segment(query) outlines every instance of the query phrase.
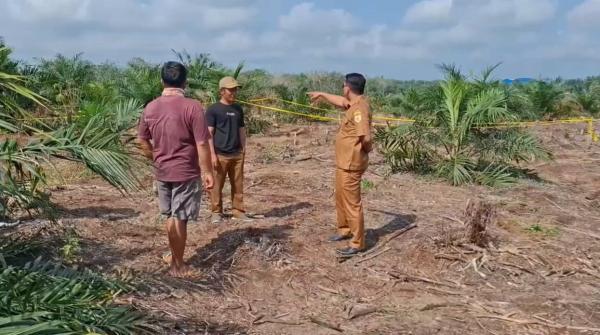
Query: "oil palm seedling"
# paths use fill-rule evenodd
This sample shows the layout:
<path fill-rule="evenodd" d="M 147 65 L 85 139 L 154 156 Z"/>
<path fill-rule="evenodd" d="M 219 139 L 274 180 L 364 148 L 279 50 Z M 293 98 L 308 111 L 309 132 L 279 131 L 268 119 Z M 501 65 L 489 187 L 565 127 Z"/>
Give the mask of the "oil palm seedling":
<path fill-rule="evenodd" d="M 131 128 L 142 110 L 138 103 L 130 102 L 108 106 L 93 113 L 82 113 L 82 118 L 76 122 L 54 128 L 45 127 L 36 127 L 40 124 L 21 124 L 10 110 L 13 96 L 20 96 L 41 104 L 49 101 L 24 86 L 25 77 L 0 72 L 0 131 L 4 134 L 0 140 L 0 216 L 7 217 L 12 209 L 27 210 L 37 207 L 46 199 L 38 187 L 45 181 L 44 164 L 50 165 L 52 159 L 64 159 L 81 163 L 119 189 L 125 190 L 136 188 L 137 182 L 130 168 L 134 162 L 122 139 L 127 129 Z"/>
<path fill-rule="evenodd" d="M 517 130 L 490 126 L 496 124 L 513 121 L 517 118 L 507 107 L 507 95 L 503 89 L 494 84 L 487 84 L 483 81 L 476 82 L 470 81 L 454 66 L 445 65 L 443 69 L 447 78 L 439 84 L 441 94 L 426 113 L 421 114 L 413 125 L 379 130 L 376 135 L 386 159 L 393 170 L 407 169 L 433 173 L 449 181 L 454 185 L 470 183 L 478 183 L 491 186 L 500 186 L 507 185 L 515 181 L 514 163 L 549 157 L 549 153 L 530 134 Z"/>
<path fill-rule="evenodd" d="M 25 77 L 0 72 L 0 176 L 0 219 L 7 222 L 14 214 L 19 215 L 24 211 L 41 210 L 49 205 L 49 199 L 40 186 L 45 182 L 45 167 L 51 165 L 56 158 L 79 162 L 122 191 L 136 188 L 138 184 L 132 170 L 132 158 L 123 140 L 123 135 L 133 124 L 133 120 L 139 116 L 140 105 L 135 102 L 128 102 L 115 106 L 98 107 L 93 113 L 83 114 L 78 121 L 65 126 L 48 129 L 18 123 L 13 112 L 9 112 L 15 95 L 41 104 L 49 101 L 24 86 Z M 130 290 L 131 286 L 120 283 L 86 271 L 75 271 L 49 261 L 38 260 L 21 265 L 16 259 L 21 255 L 35 252 L 35 243 L 27 241 L 22 245 L 15 244 L 11 234 L 0 229 L 0 296 L 0 334 L 122 334 L 141 333 L 151 330 L 145 325 L 144 317 L 129 307 L 116 304 L 113 299 L 123 291 Z"/>

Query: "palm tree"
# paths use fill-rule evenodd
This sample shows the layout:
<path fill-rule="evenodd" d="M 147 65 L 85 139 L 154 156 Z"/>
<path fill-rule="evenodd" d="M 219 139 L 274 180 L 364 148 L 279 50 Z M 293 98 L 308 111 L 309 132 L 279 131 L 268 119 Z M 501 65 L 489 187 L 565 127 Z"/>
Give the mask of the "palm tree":
<path fill-rule="evenodd" d="M 136 188 L 138 184 L 132 170 L 132 161 L 129 151 L 122 141 L 122 137 L 139 114 L 140 104 L 132 101 L 113 106 L 96 106 L 93 112 L 83 113 L 76 123 L 55 128 L 37 127 L 38 123 L 26 124 L 18 122 L 13 111 L 20 108 L 13 98 L 17 96 L 28 99 L 38 104 L 45 104 L 49 101 L 24 86 L 25 78 L 0 71 L 0 160 L 0 219 L 6 221 L 15 209 L 29 210 L 45 210 L 48 206 L 48 197 L 38 188 L 45 180 L 44 163 L 49 163 L 52 158 L 64 159 L 81 163 L 119 189 L 125 191 Z M 113 300 L 120 292 L 131 290 L 132 286 L 109 280 L 88 271 L 75 271 L 50 262 L 33 261 L 24 265 L 18 261 L 18 257 L 26 254 L 33 249 L 31 241 L 16 242 L 14 235 L 1 233 L 0 238 L 0 294 L 4 298 L 0 302 L 0 334 L 77 334 L 81 333 L 114 334 L 140 333 L 148 331 L 143 317 L 130 308 L 116 305 Z M 6 49 L 0 47 L 0 54 Z"/>
<path fill-rule="evenodd" d="M 573 93 L 568 93 L 568 98 L 579 106 L 583 112 L 593 116 L 597 116 L 600 112 L 600 83 L 596 82 L 592 82 L 580 89 L 575 89 Z"/>
<path fill-rule="evenodd" d="M 514 182 L 515 173 L 511 163 L 549 157 L 549 153 L 530 135 L 516 130 L 492 128 L 488 125 L 515 120 L 516 116 L 507 107 L 507 96 L 505 91 L 493 82 L 482 80 L 473 82 L 466 79 L 457 68 L 451 65 L 443 65 L 447 78 L 438 85 L 442 93 L 437 100 L 430 101 L 432 110 L 417 117 L 417 121 L 414 125 L 397 129 L 379 131 L 377 137 L 383 143 L 382 150 L 392 168 L 412 168 L 430 171 L 450 181 L 453 185 L 457 185 L 474 182 L 492 186 L 505 185 Z"/>
<path fill-rule="evenodd" d="M 10 110 L 14 108 L 11 97 L 17 95 L 44 105 L 48 100 L 33 92 L 24 86 L 25 78 L 15 75 L 0 72 L 0 131 L 6 134 L 0 138 L 0 217 L 5 217 L 10 214 L 12 209 L 28 210 L 47 202 L 46 196 L 37 188 L 44 180 L 44 163 L 49 163 L 51 158 L 64 159 L 81 163 L 114 186 L 124 191 L 135 189 L 138 183 L 131 169 L 135 162 L 126 146 L 123 145 L 122 138 L 142 110 L 138 103 L 132 102 L 114 106 L 106 106 L 89 117 L 72 124 L 49 129 L 41 123 L 21 124 Z M 28 142 L 21 141 L 23 137 L 28 138 Z"/>
<path fill-rule="evenodd" d="M 162 88 L 160 80 L 160 67 L 157 65 L 149 63 L 140 58 L 136 58 L 130 62 L 123 74 L 123 79 L 120 83 L 120 89 L 121 95 L 125 98 L 134 99 L 141 102 L 144 106 L 161 94 Z"/>
<path fill-rule="evenodd" d="M 212 60 L 208 54 L 200 54 L 192 57 L 187 51 L 180 51 L 171 50 L 180 62 L 185 65 L 188 72 L 188 87 L 194 97 L 198 98 L 203 102 L 207 104 L 214 103 L 219 100 L 218 87 L 219 80 L 225 76 L 231 76 L 237 79 L 244 67 L 243 61 L 237 65 L 237 67 L 231 70 Z"/>
<path fill-rule="evenodd" d="M 522 92 L 525 94 L 531 103 L 531 110 L 529 114 L 534 116 L 534 119 L 552 118 L 557 116 L 561 103 L 565 97 L 565 92 L 561 85 L 559 80 L 552 82 L 548 82 L 540 80 L 533 83 L 528 84 L 521 87 Z"/>
<path fill-rule="evenodd" d="M 53 59 L 42 59 L 39 65 L 35 66 L 30 76 L 32 83 L 32 87 L 42 96 L 49 100 L 51 103 L 52 110 L 60 116 L 64 116 L 70 122 L 79 109 L 81 102 L 85 99 L 84 94 L 84 90 L 93 80 L 93 64 L 82 58 L 82 54 L 78 54 L 70 58 L 59 54 Z"/>

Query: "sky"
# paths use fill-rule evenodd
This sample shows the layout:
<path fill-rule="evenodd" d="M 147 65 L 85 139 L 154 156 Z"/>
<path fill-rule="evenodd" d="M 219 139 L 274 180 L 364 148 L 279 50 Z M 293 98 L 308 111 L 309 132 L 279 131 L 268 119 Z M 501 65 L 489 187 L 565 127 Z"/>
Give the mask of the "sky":
<path fill-rule="evenodd" d="M 16 57 L 28 61 L 51 57 L 59 53 L 69 56 L 82 52 L 84 57 L 93 61 L 125 64 L 134 57 L 140 57 L 157 63 L 174 59 L 171 49 L 186 50 L 191 54 L 208 53 L 221 63 L 232 67 L 244 60 L 247 69 L 258 68 L 277 73 L 291 73 L 319 71 L 360 72 L 372 77 L 379 76 L 398 79 L 437 79 L 441 75 L 435 64 L 454 63 L 466 72 L 480 72 L 484 67 L 502 62 L 495 76 L 502 78 L 532 77 L 537 78 L 561 77 L 577 78 L 600 74 L 600 0 L 322 0 L 316 1 L 272 0 L 0 0 L 0 35 L 14 51 Z"/>

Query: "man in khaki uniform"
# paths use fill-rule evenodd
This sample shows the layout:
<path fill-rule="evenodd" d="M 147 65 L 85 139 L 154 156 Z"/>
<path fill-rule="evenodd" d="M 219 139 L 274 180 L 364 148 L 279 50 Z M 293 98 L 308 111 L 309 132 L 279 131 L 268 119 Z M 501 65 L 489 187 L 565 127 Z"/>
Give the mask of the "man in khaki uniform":
<path fill-rule="evenodd" d="M 312 101 L 323 100 L 335 106 L 345 109 L 345 113 L 336 138 L 335 148 L 336 156 L 336 184 L 335 188 L 336 200 L 337 223 L 338 233 L 332 237 L 328 240 L 334 242 L 351 239 L 349 246 L 336 251 L 343 256 L 349 256 L 357 254 L 365 249 L 364 217 L 361 196 L 361 178 L 368 166 L 368 154 L 372 149 L 372 140 L 370 128 L 371 122 L 371 114 L 369 104 L 364 95 L 366 80 L 361 74 L 352 73 L 346 75 L 343 88 L 344 96 L 333 95 L 321 92 L 310 92 L 309 95 Z"/>

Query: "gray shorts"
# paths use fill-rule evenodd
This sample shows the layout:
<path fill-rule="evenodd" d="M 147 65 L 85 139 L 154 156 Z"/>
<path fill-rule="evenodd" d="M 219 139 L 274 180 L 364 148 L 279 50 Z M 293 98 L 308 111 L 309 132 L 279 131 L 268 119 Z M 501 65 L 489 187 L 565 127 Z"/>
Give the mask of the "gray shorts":
<path fill-rule="evenodd" d="M 161 215 L 168 218 L 176 218 L 180 220 L 193 221 L 197 220 L 199 212 L 201 199 L 201 186 L 198 178 L 193 179 L 185 182 L 169 182 L 157 181 L 158 196 Z"/>

